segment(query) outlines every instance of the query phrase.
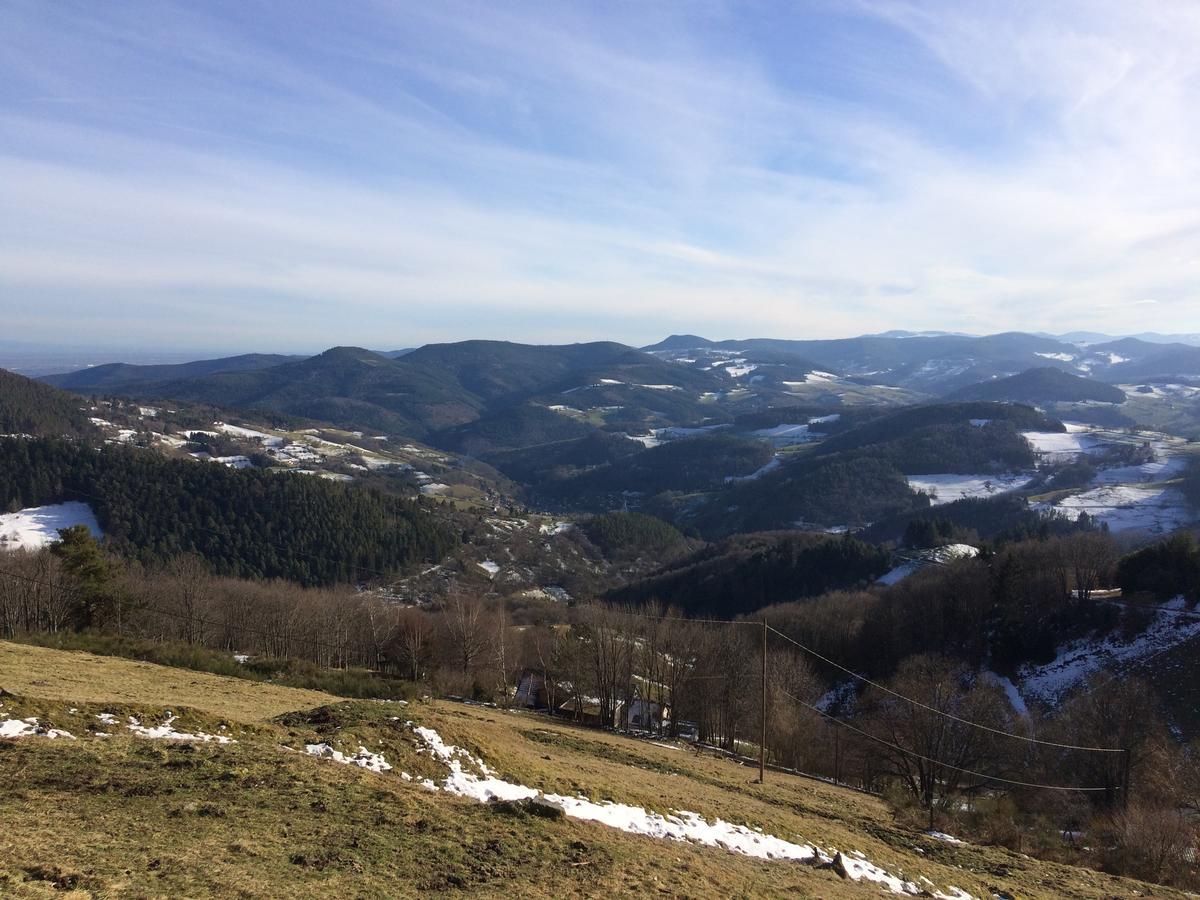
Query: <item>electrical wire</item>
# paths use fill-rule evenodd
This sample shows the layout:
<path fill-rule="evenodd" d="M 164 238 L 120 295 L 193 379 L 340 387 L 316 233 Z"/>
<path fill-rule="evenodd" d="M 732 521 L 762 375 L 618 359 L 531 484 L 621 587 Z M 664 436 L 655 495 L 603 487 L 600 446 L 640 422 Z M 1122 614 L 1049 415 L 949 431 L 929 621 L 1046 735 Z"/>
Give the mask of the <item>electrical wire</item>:
<path fill-rule="evenodd" d="M 837 718 L 809 703 L 785 691 L 781 691 L 785 696 L 841 726 L 857 733 L 875 742 L 908 756 L 975 777 L 1017 786 L 1035 789 L 1052 790 L 1066 792 L 1108 792 L 1110 787 L 1096 787 L 1051 785 L 1021 781 L 974 771 L 925 756 L 914 751 L 906 749 Z"/>
<path fill-rule="evenodd" d="M 767 624 L 769 630 L 825 663 L 834 667 L 862 682 L 897 698 L 933 713 L 963 724 L 989 732 L 1034 744 L 1043 745 L 1065 750 L 1110 753 L 1121 753 L 1126 752 L 1121 748 L 1111 748 L 1084 746 L 1048 741 L 1017 734 L 968 720 L 906 696 L 872 680 L 826 657 Z"/>

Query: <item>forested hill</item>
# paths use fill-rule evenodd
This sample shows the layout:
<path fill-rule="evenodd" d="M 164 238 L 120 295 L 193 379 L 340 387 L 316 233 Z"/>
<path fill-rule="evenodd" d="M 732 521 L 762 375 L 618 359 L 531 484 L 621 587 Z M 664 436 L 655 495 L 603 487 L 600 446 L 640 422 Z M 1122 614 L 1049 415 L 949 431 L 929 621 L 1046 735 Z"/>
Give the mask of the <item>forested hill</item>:
<path fill-rule="evenodd" d="M 54 386 L 87 393 L 114 391 L 125 386 L 177 379 L 201 377 L 222 372 L 250 372 L 302 359 L 302 357 L 266 354 L 246 354 L 239 356 L 172 364 L 140 365 L 117 363 L 99 365 L 69 373 L 45 376 L 39 380 Z"/>
<path fill-rule="evenodd" d="M 204 557 L 216 573 L 255 578 L 282 578 L 308 585 L 368 580 L 378 573 L 390 573 L 417 561 L 440 559 L 453 545 L 453 538 L 420 503 L 317 478 L 166 459 L 160 455 L 117 445 L 98 446 L 55 439 L 0 439 L 0 504 L 14 509 L 79 499 L 92 507 L 112 548 L 149 563 L 191 552 Z"/>
<path fill-rule="evenodd" d="M 891 552 L 847 536 L 836 537 L 809 533 L 777 532 L 742 535 L 711 545 L 649 577 L 611 592 L 607 600 L 638 603 L 657 601 L 692 615 L 707 614 L 730 618 L 745 615 L 769 605 L 783 603 L 832 591 L 866 587 L 890 568 Z"/>
<path fill-rule="evenodd" d="M 82 408 L 82 400 L 65 392 L 0 368 L 0 434 L 21 434 L 54 436 L 90 434 L 95 431 Z"/>
<path fill-rule="evenodd" d="M 309 359 L 265 367 L 165 377 L 156 369 L 133 376 L 128 366 L 107 378 L 109 392 L 125 396 L 205 403 L 242 410 L 268 411 L 328 422 L 352 430 L 370 429 L 430 441 L 457 452 L 509 449 L 580 436 L 592 430 L 553 411 L 577 390 L 591 403 L 621 412 L 628 427 L 641 428 L 647 419 L 692 422 L 705 418 L 712 410 L 697 398 L 730 385 L 712 373 L 693 371 L 619 344 L 602 342 L 557 346 L 534 346 L 495 341 L 470 341 L 429 346 L 392 358 L 355 347 L 335 347 Z M 88 372 L 61 377 L 63 385 L 88 382 Z M 176 374 L 189 367 L 170 367 Z"/>
<path fill-rule="evenodd" d="M 1006 401 L 1020 403 L 1074 402 L 1091 401 L 1119 404 L 1126 400 L 1126 395 L 1119 388 L 1051 367 L 1038 367 L 1009 377 L 996 379 L 968 386 L 950 395 L 948 399 L 970 401 Z"/>

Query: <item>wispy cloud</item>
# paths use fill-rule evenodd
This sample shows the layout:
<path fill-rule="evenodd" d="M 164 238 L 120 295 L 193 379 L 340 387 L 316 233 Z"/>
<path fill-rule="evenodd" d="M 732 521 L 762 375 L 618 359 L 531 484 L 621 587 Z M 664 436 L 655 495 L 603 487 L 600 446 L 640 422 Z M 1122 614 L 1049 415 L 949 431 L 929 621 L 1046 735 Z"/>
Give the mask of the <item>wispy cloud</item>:
<path fill-rule="evenodd" d="M 886 328 L 1143 330 L 1151 306 L 1158 330 L 1200 330 L 1200 119 L 1199 12 L 1182 3 L 957 4 L 953 3 L 690 5 L 402 4 L 303 5 L 284 21 L 270 4 L 13 4 L 0 16 L 0 301 L 9 327 L 43 340 L 73 328 L 170 344 L 188 330 L 197 343 L 269 348 L 337 343 L 406 344 L 463 337 L 653 339 L 670 329 L 739 337 L 760 333 L 828 336 Z"/>

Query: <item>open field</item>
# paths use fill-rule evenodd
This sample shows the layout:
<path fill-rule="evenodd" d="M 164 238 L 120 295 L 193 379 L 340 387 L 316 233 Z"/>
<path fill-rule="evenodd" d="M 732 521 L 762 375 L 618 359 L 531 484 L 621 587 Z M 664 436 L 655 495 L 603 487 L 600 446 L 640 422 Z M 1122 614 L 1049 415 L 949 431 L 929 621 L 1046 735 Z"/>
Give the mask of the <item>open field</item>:
<path fill-rule="evenodd" d="M 248 723 L 264 721 L 288 711 L 311 708 L 334 702 L 336 698 L 320 692 L 266 684 L 235 678 L 76 651 L 65 651 L 0 641 L 0 687 L 13 694 L 55 701 L 72 701 L 80 703 L 134 703 L 153 706 L 185 706 L 214 715 Z"/>
<path fill-rule="evenodd" d="M 753 783 L 756 772 L 723 758 L 579 728 L 539 715 L 448 703 L 340 702 L 325 695 L 76 653 L 0 643 L 1 720 L 34 717 L 76 739 L 33 736 L 0 742 L 0 894 L 7 896 L 411 896 L 448 893 L 544 897 L 628 895 L 858 897 L 880 896 L 883 885 L 847 880 L 830 868 L 740 855 L 715 847 L 644 837 L 589 822 L 479 802 L 420 784 L 447 780 L 447 766 L 412 727 L 420 725 L 486 762 L 497 778 L 564 796 L 630 804 L 663 814 L 686 810 L 832 853 L 860 853 L 887 872 L 954 897 L 951 887 L 975 896 L 1053 897 L 1180 896 L 1170 890 L 1035 860 L 1007 850 L 941 842 L 896 824 L 882 800 L 803 778 L 769 773 L 766 786 Z M 223 735 L 232 743 L 149 740 L 125 724 L 132 715 L 144 726 L 166 722 L 168 708 L 177 717 L 170 727 L 191 734 Z M 307 743 L 386 760 L 391 769 L 379 773 L 304 753 Z"/>

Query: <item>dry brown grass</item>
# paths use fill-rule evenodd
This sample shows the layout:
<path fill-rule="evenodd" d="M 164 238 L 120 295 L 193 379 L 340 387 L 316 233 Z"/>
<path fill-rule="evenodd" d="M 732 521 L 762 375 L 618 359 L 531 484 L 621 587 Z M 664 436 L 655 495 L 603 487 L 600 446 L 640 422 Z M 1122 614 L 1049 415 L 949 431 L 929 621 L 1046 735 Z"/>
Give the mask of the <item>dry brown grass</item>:
<path fill-rule="evenodd" d="M 81 652 L 70 652 L 0 641 L 0 688 L 19 695 L 66 701 L 136 703 L 161 706 L 184 705 L 242 722 L 263 721 L 291 710 L 311 708 L 333 702 L 336 698 L 320 692 L 278 686 L 234 678 Z"/>
<path fill-rule="evenodd" d="M 1002 849 L 942 844 L 899 826 L 880 800 L 802 778 L 769 774 L 766 786 L 753 783 L 756 772 L 733 762 L 574 727 L 542 716 L 453 704 L 340 703 L 313 711 L 320 695 L 75 653 L 0 644 L 0 684 L 25 696 L 5 699 L 6 709 L 18 715 L 36 714 L 81 736 L 76 742 L 28 739 L 0 744 L 0 896 L 234 896 L 257 897 L 316 896 L 393 897 L 468 893 L 486 897 L 680 896 L 703 897 L 872 897 L 879 888 L 845 881 L 831 871 L 785 862 L 761 862 L 714 849 L 631 836 L 596 824 L 505 813 L 472 801 L 426 792 L 397 775 L 401 771 L 437 777 L 445 770 L 418 749 L 404 719 L 418 721 L 482 757 L 504 777 L 552 791 L 639 804 L 664 812 L 683 808 L 829 848 L 862 851 L 876 863 L 909 879 L 925 876 L 943 891 L 951 884 L 984 898 L 1002 890 L 1015 897 L 1180 896 L 1174 892 L 1071 867 L 1036 861 Z M 87 726 L 110 698 L 146 717 L 155 705 L 195 707 L 183 714 L 189 727 L 215 729 L 217 717 L 239 718 L 234 746 L 170 746 L 121 735 L 101 740 L 85 736 Z M 385 754 L 396 770 L 380 775 L 305 756 L 292 749 L 319 738 L 353 750 L 361 743 Z M 289 705 L 294 712 L 266 725 L 261 720 Z"/>

